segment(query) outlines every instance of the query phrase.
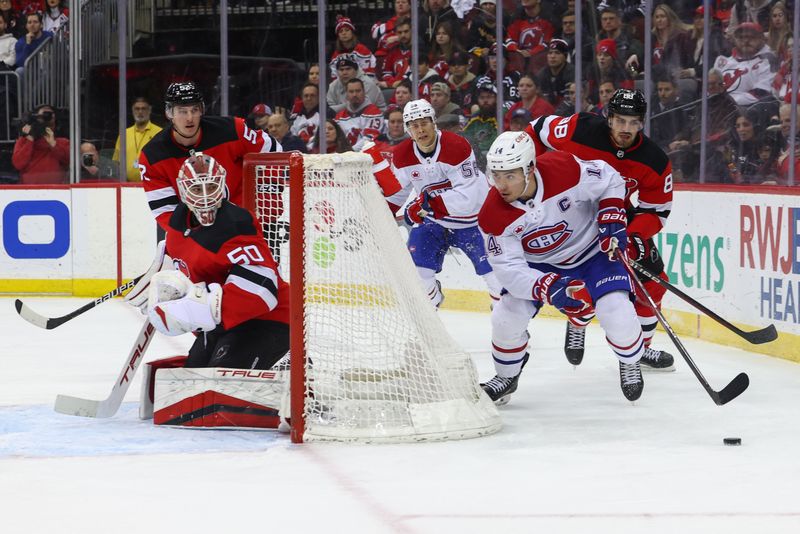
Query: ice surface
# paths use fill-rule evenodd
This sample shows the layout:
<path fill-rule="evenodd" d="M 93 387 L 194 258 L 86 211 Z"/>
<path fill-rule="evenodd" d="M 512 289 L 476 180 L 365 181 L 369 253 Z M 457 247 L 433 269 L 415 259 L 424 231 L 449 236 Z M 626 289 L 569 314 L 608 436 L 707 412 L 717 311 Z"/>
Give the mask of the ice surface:
<path fill-rule="evenodd" d="M 506 427 L 494 436 L 460 442 L 399 445 L 291 445 L 287 436 L 273 432 L 188 430 L 156 427 L 137 419 L 139 377 L 135 380 L 117 417 L 105 420 L 76 418 L 51 411 L 57 393 L 96 399 L 105 399 L 140 327 L 142 316 L 116 299 L 50 332 L 36 328 L 16 316 L 12 299 L 0 299 L 0 320 L 4 326 L 0 371 L 0 533 L 243 533 L 247 532 L 448 533 L 614 533 L 639 531 L 643 533 L 800 533 L 800 457 L 800 365 L 688 338 L 682 340 L 713 387 L 719 390 L 741 370 L 750 374 L 751 386 L 742 396 L 722 408 L 714 405 L 676 352 L 676 373 L 646 374 L 644 396 L 632 406 L 619 390 L 617 366 L 596 323 L 589 330 L 584 364 L 574 369 L 562 354 L 564 323 L 542 318 L 531 322 L 533 356 L 509 405 L 501 409 Z M 489 356 L 489 314 L 439 312 L 451 332 L 473 355 L 484 380 L 494 374 Z M 85 300 L 29 298 L 25 301 L 40 313 L 57 316 L 79 307 Z M 168 338 L 158 335 L 149 349 L 146 360 L 185 352 L 190 337 Z M 723 437 L 741 437 L 741 447 L 723 446 Z M 668 349 L 669 338 L 659 332 L 655 345 Z"/>

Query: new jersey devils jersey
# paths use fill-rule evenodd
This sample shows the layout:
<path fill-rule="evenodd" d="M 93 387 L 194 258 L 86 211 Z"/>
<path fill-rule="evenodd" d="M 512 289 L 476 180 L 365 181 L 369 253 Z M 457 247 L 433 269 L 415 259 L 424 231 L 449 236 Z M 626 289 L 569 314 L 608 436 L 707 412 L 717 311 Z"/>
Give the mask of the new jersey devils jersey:
<path fill-rule="evenodd" d="M 159 225 L 166 229 L 169 223 L 170 215 L 180 202 L 176 183 L 180 168 L 192 150 L 205 153 L 215 158 L 227 170 L 226 183 L 226 197 L 235 204 L 242 204 L 242 163 L 245 154 L 255 152 L 276 152 L 282 150 L 281 145 L 264 131 L 250 129 L 242 118 L 224 117 L 209 117 L 203 116 L 200 121 L 201 136 L 195 146 L 187 147 L 174 142 L 172 128 L 166 128 L 157 134 L 141 151 L 138 162 L 147 199 L 151 210 Z"/>
<path fill-rule="evenodd" d="M 536 281 L 543 273 L 532 265 L 546 264 L 565 269 L 577 267 L 599 252 L 599 229 L 596 220 L 599 209 L 616 206 L 622 208 L 624 204 L 625 182 L 617 171 L 603 161 L 582 161 L 565 152 L 546 152 L 536 159 L 535 178 L 537 187 L 534 196 L 525 202 L 518 200 L 508 204 L 495 188 L 491 189 L 479 215 L 480 228 L 487 236 L 486 246 L 489 262 L 502 286 L 515 298 L 534 299 L 533 288 Z"/>
<path fill-rule="evenodd" d="M 432 197 L 441 197 L 449 215 L 434 221 L 447 228 L 465 228 L 477 225 L 478 213 L 486 197 L 489 187 L 486 177 L 479 169 L 470 144 L 462 137 L 451 132 L 439 131 L 433 154 L 423 154 L 412 139 L 405 140 L 395 148 L 392 160 L 392 169 L 403 190 L 410 184 L 418 195 L 426 192 Z"/>
<path fill-rule="evenodd" d="M 546 148 L 568 152 L 583 160 L 603 160 L 619 172 L 627 185 L 626 206 L 629 212 L 628 234 L 636 233 L 647 239 L 658 233 L 665 225 L 671 209 L 673 188 L 671 164 L 664 151 L 641 133 L 629 149 L 620 149 L 612 141 L 609 127 L 605 118 L 591 113 L 581 113 L 564 118 L 554 115 L 541 117 L 531 122 L 526 129 L 533 139 L 538 155 Z M 638 190 L 638 205 L 634 207 L 630 196 Z"/>
<path fill-rule="evenodd" d="M 166 251 L 173 259 L 174 266 L 194 282 L 219 283 L 223 287 L 222 310 L 222 327 L 228 330 L 250 319 L 268 320 L 289 324 L 289 286 L 278 276 L 276 264 L 264 238 L 261 227 L 249 211 L 224 200 L 212 226 L 190 227 L 191 213 L 185 204 L 179 204 L 171 214 L 166 231 Z"/>

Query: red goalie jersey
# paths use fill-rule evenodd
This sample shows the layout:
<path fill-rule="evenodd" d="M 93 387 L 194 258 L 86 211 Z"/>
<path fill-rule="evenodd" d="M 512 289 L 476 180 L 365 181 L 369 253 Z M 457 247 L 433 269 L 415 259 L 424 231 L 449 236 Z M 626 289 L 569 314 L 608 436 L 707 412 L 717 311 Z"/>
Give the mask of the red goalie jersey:
<path fill-rule="evenodd" d="M 186 205 L 181 202 L 172 213 L 166 230 L 167 252 L 173 259 L 174 266 L 194 282 L 219 283 L 223 288 L 221 324 L 226 331 L 253 318 L 289 324 L 289 286 L 280 278 L 275 261 L 265 240 L 260 226 L 250 212 L 225 200 L 217 213 L 215 223 L 210 226 L 189 227 L 190 213 Z"/>
<path fill-rule="evenodd" d="M 588 113 L 581 113 L 567 117 L 553 115 L 540 117 L 529 124 L 526 130 L 533 139 L 538 154 L 548 149 L 568 152 L 583 160 L 602 160 L 609 164 L 622 175 L 626 182 L 627 189 L 625 201 L 629 214 L 628 234 L 639 234 L 645 239 L 653 237 L 663 228 L 671 211 L 673 186 L 671 163 L 662 149 L 641 133 L 629 149 L 620 149 L 613 143 L 606 118 Z M 630 197 L 638 190 L 638 205 L 634 206 Z"/>

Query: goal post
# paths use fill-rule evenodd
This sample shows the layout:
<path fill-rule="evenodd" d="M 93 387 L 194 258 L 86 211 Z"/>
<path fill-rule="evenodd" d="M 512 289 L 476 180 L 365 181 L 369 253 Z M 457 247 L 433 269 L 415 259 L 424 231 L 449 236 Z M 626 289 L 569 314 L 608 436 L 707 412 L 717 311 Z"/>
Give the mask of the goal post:
<path fill-rule="evenodd" d="M 371 172 L 372 160 L 367 154 L 351 153 L 309 156 L 298 153 L 248 154 L 244 160 L 243 205 L 257 215 L 283 276 L 291 285 L 291 434 L 293 442 L 312 441 L 401 442 L 471 438 L 499 431 L 501 422 L 495 406 L 479 386 L 475 367 L 470 357 L 448 333 L 423 290 L 404 241 Z"/>

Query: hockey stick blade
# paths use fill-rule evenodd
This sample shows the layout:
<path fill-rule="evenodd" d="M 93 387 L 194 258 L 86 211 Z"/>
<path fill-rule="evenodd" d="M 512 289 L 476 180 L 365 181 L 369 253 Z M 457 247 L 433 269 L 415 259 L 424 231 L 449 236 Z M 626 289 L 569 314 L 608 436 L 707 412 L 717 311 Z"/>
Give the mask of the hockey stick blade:
<path fill-rule="evenodd" d="M 710 385 L 674 331 L 665 318 L 644 286 L 644 282 L 638 278 L 632 261 L 628 259 L 623 251 L 616 249 L 614 253 L 616 259 L 622 263 L 628 273 L 631 280 L 645 298 L 648 305 L 654 313 L 657 319 L 703 388 L 716 404 L 721 406 L 734 399 L 746 390 L 749 385 L 749 377 L 744 373 L 740 373 L 724 388 L 720 391 L 715 391 Z"/>
<path fill-rule="evenodd" d="M 58 394 L 54 407 L 55 411 L 63 414 L 83 417 L 104 418 L 111 417 L 116 414 L 120 406 L 138 368 L 144 357 L 145 352 L 155 334 L 155 329 L 149 321 L 145 321 L 141 329 L 121 371 L 108 397 L 100 401 Z"/>
<path fill-rule="evenodd" d="M 670 291 L 683 300 L 707 315 L 709 317 L 741 337 L 752 344 L 761 344 L 773 341 L 777 338 L 777 330 L 773 324 L 759 330 L 748 332 L 737 327 L 682 291 L 671 283 L 651 273 L 638 263 L 632 260 L 628 260 L 630 265 L 639 273 Z"/>
<path fill-rule="evenodd" d="M 729 402 L 737 397 L 747 389 L 749 385 L 749 379 L 748 375 L 744 373 L 740 373 L 726 386 L 721 391 L 713 393 L 712 397 L 717 405 L 721 406 Z"/>
<path fill-rule="evenodd" d="M 34 311 L 19 299 L 15 299 L 15 307 L 18 314 L 28 322 L 38 327 L 45 329 L 53 329 L 97 306 L 119 295 L 123 292 L 133 287 L 141 278 L 140 276 L 118 287 L 76 310 L 63 316 L 51 318 L 42 315 Z"/>

